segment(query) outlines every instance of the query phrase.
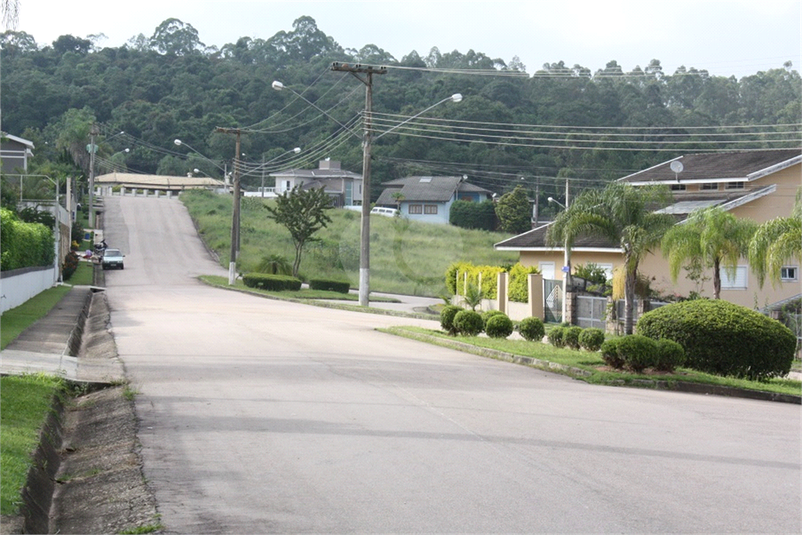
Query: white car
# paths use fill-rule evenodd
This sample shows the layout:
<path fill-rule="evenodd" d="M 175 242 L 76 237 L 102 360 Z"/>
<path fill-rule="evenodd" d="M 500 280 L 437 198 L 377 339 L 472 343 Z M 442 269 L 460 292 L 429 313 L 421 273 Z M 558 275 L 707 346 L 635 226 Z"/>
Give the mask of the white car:
<path fill-rule="evenodd" d="M 372 208 L 370 212 L 372 214 L 376 214 L 391 217 L 400 216 L 400 211 L 396 209 L 384 207 L 377 206 Z"/>
<path fill-rule="evenodd" d="M 101 261 L 102 269 L 107 270 L 105 269 L 115 268 L 124 269 L 124 256 L 120 250 L 118 249 L 107 248 L 104 252 Z"/>

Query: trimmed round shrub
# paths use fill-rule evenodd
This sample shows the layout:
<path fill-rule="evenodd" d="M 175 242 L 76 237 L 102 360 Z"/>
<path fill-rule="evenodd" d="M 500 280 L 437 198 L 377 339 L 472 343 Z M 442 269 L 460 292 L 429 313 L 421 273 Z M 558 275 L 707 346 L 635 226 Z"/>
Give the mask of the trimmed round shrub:
<path fill-rule="evenodd" d="M 619 353 L 618 348 L 619 344 L 622 339 L 621 337 L 616 337 L 605 340 L 600 347 L 602 359 L 610 366 L 615 369 L 623 369 L 625 362 Z"/>
<path fill-rule="evenodd" d="M 551 329 L 548 334 L 548 339 L 551 344 L 556 347 L 564 347 L 564 339 L 565 331 L 566 327 L 557 326 Z"/>
<path fill-rule="evenodd" d="M 512 334 L 514 325 L 512 321 L 509 317 L 502 313 L 503 314 L 496 314 L 488 319 L 484 329 L 487 335 L 492 338 L 507 338 Z"/>
<path fill-rule="evenodd" d="M 655 340 L 639 334 L 635 334 L 622 337 L 619 342 L 617 347 L 619 356 L 624 362 L 626 367 L 635 372 L 640 373 L 645 369 L 654 366 L 657 360 L 657 346 Z"/>
<path fill-rule="evenodd" d="M 482 332 L 484 325 L 482 319 L 481 314 L 472 310 L 462 310 L 456 314 L 453 321 L 455 331 L 459 334 L 467 336 L 475 336 Z"/>
<path fill-rule="evenodd" d="M 683 365 L 685 361 L 685 352 L 681 345 L 671 340 L 665 339 L 656 340 L 656 361 L 654 366 L 656 370 L 668 372 L 674 371 L 678 367 Z"/>
<path fill-rule="evenodd" d="M 654 339 L 668 339 L 679 343 L 685 351 L 687 367 L 713 374 L 759 380 L 785 376 L 790 370 L 796 347 L 796 339 L 792 331 L 779 322 L 750 309 L 721 300 L 700 299 L 670 304 L 644 314 L 636 325 L 638 333 Z"/>
<path fill-rule="evenodd" d="M 595 352 L 600 349 L 605 340 L 605 334 L 603 330 L 598 328 L 587 328 L 583 330 L 579 336 L 579 343 L 582 348 L 588 351 Z"/>
<path fill-rule="evenodd" d="M 441 310 L 440 319 L 441 328 L 448 333 L 453 335 L 457 333 L 454 324 L 454 319 L 457 314 L 463 310 L 462 307 L 454 305 L 447 305 Z"/>
<path fill-rule="evenodd" d="M 563 345 L 566 347 L 577 350 L 580 349 L 579 338 L 583 330 L 580 326 L 571 326 L 565 328 L 563 336 Z"/>
<path fill-rule="evenodd" d="M 528 317 L 519 322 L 518 330 L 523 338 L 528 341 L 541 341 L 545 335 L 545 327 L 542 320 L 536 317 Z"/>
<path fill-rule="evenodd" d="M 485 329 L 483 330 L 486 330 L 486 326 L 489 319 L 495 316 L 500 315 L 505 315 L 504 313 L 498 310 L 489 310 L 481 313 Z"/>

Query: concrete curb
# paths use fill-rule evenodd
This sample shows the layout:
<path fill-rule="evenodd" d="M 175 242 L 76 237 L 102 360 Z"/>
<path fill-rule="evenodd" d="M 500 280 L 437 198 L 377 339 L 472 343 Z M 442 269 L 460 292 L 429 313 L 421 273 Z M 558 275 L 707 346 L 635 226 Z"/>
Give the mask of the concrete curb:
<path fill-rule="evenodd" d="M 712 385 L 683 381 L 670 381 L 646 379 L 634 379 L 630 381 L 618 381 L 611 384 L 615 386 L 627 386 L 708 395 L 712 395 L 797 404 L 802 404 L 802 396 L 750 390 L 724 386 Z M 456 340 L 449 340 L 422 333 L 390 331 L 382 330 L 391 334 L 455 349 L 475 355 L 532 367 L 547 371 L 559 373 L 579 379 L 592 376 L 592 372 L 583 369 L 542 360 L 532 357 L 527 357 L 475 346 Z"/>

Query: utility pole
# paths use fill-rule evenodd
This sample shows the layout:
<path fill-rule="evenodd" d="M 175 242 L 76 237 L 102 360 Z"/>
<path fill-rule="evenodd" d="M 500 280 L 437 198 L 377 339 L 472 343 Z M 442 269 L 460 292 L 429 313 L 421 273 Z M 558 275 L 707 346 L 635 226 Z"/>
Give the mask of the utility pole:
<path fill-rule="evenodd" d="M 235 155 L 233 162 L 233 206 L 229 271 L 229 285 L 234 285 L 236 278 L 236 263 L 239 250 L 240 212 L 240 191 L 239 168 L 239 159 L 241 147 L 241 130 L 237 128 L 222 128 L 218 127 L 215 131 L 219 133 L 232 134 L 236 134 Z"/>
<path fill-rule="evenodd" d="M 568 289 L 572 286 L 571 271 L 571 254 L 568 239 L 564 243 L 564 282 L 562 308 L 562 322 L 566 322 L 566 319 L 569 313 L 568 300 Z M 569 179 L 566 175 L 565 182 L 565 209 L 567 210 L 570 205 L 569 202 Z M 573 323 L 569 317 L 568 322 Z"/>
<path fill-rule="evenodd" d="M 365 307 L 369 305 L 370 227 L 370 202 L 371 198 L 370 189 L 371 142 L 372 130 L 372 87 L 374 74 L 386 74 L 386 67 L 365 66 L 358 64 L 352 65 L 344 63 L 334 62 L 331 67 L 332 71 L 349 72 L 366 86 L 366 90 L 363 145 L 363 173 L 360 247 L 359 298 L 359 305 Z"/>
<path fill-rule="evenodd" d="M 88 222 L 91 229 L 95 228 L 94 186 L 94 169 L 95 155 L 97 151 L 97 147 L 95 144 L 95 136 L 99 135 L 99 130 L 97 124 L 93 123 L 90 128 L 90 143 L 88 147 L 90 154 L 90 165 L 89 188 L 89 218 Z"/>

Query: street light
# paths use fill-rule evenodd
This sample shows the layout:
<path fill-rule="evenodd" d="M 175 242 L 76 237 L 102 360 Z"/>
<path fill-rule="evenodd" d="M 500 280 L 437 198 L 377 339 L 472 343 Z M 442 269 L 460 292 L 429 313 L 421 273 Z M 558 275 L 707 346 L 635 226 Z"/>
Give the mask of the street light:
<path fill-rule="evenodd" d="M 185 142 L 179 139 L 175 139 L 173 143 L 177 146 L 185 146 L 205 160 L 209 162 L 225 174 L 225 168 L 220 166 L 218 163 L 212 160 L 201 153 Z"/>
<path fill-rule="evenodd" d="M 302 151 L 300 147 L 296 147 L 279 155 L 272 159 L 262 163 L 258 166 L 247 172 L 242 174 L 242 176 L 247 176 L 253 174 L 258 171 L 261 171 L 261 197 L 264 197 L 264 193 L 265 169 L 267 165 L 277 161 L 278 160 L 291 153 L 298 154 Z"/>
<path fill-rule="evenodd" d="M 463 97 L 460 93 L 456 93 L 448 97 L 425 109 L 414 116 L 410 117 L 386 131 L 375 137 L 374 139 L 378 139 L 420 116 L 437 106 L 443 103 L 450 101 L 457 103 L 462 101 Z"/>
<path fill-rule="evenodd" d="M 273 81 L 271 86 L 274 90 L 279 91 L 286 89 L 301 99 L 333 121 L 343 128 L 347 132 L 361 140 L 362 138 L 347 127 L 335 118 L 299 93 L 288 87 L 284 86 L 284 84 L 279 81 Z"/>
<path fill-rule="evenodd" d="M 566 298 L 569 286 L 572 284 L 571 279 L 570 250 L 567 237 L 564 242 L 564 265 L 562 269 L 563 273 L 563 292 L 561 312 L 562 316 L 562 321 L 565 322 L 568 313 L 567 300 Z M 556 204 L 560 206 L 567 211 L 567 207 L 552 197 L 548 197 L 548 202 Z"/>

